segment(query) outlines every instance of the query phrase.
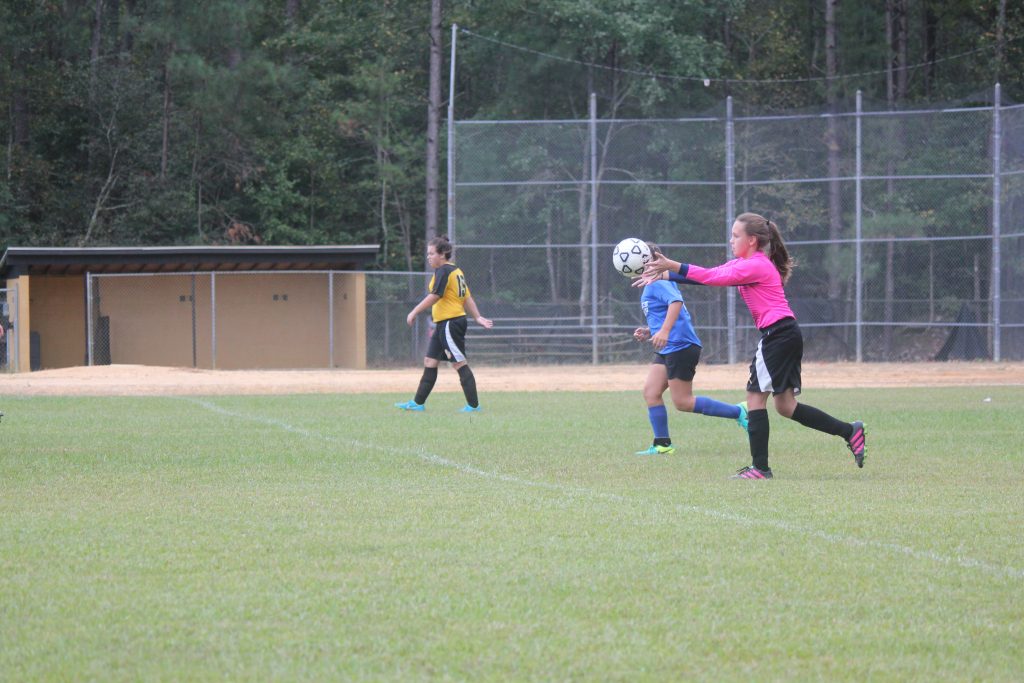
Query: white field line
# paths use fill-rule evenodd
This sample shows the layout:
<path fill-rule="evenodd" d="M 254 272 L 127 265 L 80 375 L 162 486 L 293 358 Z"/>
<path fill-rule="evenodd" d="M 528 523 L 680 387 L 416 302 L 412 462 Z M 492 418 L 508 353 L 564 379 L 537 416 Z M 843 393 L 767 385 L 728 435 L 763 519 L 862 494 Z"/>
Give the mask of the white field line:
<path fill-rule="evenodd" d="M 696 514 L 748 527 L 755 526 L 769 527 L 791 535 L 814 538 L 834 544 L 880 550 L 938 564 L 982 571 L 986 573 L 1005 576 L 1015 579 L 1024 579 L 1024 570 L 1015 567 L 996 565 L 959 554 L 951 556 L 898 544 L 827 532 L 778 520 L 757 518 L 736 513 L 691 505 L 676 503 L 671 505 L 676 511 Z M 279 420 L 229 410 L 206 400 L 182 397 L 187 400 L 213 412 L 278 428 L 310 439 L 399 455 L 412 455 L 427 463 L 456 470 L 473 476 L 584 497 L 615 502 L 636 503 L 625 496 L 585 488 L 532 480 L 482 469 L 442 457 L 419 448 L 406 449 L 333 437 L 294 426 Z M 750 485 L 748 481 L 740 485 Z"/>

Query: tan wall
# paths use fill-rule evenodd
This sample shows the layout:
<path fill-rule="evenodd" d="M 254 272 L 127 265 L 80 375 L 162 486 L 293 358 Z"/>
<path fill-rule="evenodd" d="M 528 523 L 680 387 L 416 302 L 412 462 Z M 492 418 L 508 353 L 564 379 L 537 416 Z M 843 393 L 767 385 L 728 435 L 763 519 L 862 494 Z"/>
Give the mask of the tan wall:
<path fill-rule="evenodd" d="M 366 275 L 361 273 L 344 274 L 334 273 L 334 350 L 333 367 L 353 369 L 366 369 Z"/>
<path fill-rule="evenodd" d="M 334 273 L 334 358 L 330 358 L 327 273 L 282 273 L 278 274 L 219 274 L 216 278 L 216 360 L 211 332 L 211 275 L 156 275 L 148 277 L 100 277 L 94 280 L 93 295 L 99 299 L 99 315 L 109 319 L 109 350 L 111 363 L 228 369 L 319 368 L 327 367 L 366 368 L 366 297 L 365 274 Z M 27 275 L 8 283 L 18 285 L 20 304 L 19 354 L 20 370 L 29 370 L 28 320 L 40 335 L 42 367 L 66 367 L 85 363 L 86 346 L 84 277 L 33 277 L 30 290 Z M 94 361 L 103 360 L 100 320 L 93 320 L 97 339 Z"/>
<path fill-rule="evenodd" d="M 258 275 L 219 275 L 216 279 L 217 324 L 216 365 L 218 369 L 266 368 L 300 368 L 327 367 L 329 362 L 327 274 L 262 274 Z"/>
<path fill-rule="evenodd" d="M 40 358 L 41 369 L 71 367 L 85 364 L 87 347 L 86 341 L 85 294 L 84 276 L 33 276 L 29 300 L 31 311 L 30 330 L 39 334 Z M 30 350 L 27 341 L 22 350 Z M 21 368 L 29 369 L 27 361 Z"/>

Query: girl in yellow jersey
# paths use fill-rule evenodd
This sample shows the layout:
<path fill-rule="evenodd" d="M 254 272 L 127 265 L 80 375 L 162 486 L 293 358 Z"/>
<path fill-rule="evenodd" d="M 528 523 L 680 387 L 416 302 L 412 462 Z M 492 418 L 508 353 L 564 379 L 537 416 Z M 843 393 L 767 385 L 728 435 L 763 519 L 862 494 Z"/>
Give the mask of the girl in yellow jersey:
<path fill-rule="evenodd" d="M 467 362 L 465 351 L 465 336 L 468 324 L 466 314 L 467 309 L 477 323 L 489 330 L 494 323 L 481 315 L 470 293 L 463 271 L 450 262 L 452 247 L 447 237 L 442 235 L 431 240 L 428 245 L 427 262 L 434 272 L 429 285 L 429 293 L 408 313 L 407 322 L 411 327 L 417 315 L 429 308 L 436 327 L 430 340 L 424 362 L 424 370 L 414 400 L 395 404 L 400 410 L 423 411 L 425 402 L 436 382 L 439 362 L 446 359 L 458 372 L 467 403 L 462 412 L 480 412 L 475 378 Z"/>

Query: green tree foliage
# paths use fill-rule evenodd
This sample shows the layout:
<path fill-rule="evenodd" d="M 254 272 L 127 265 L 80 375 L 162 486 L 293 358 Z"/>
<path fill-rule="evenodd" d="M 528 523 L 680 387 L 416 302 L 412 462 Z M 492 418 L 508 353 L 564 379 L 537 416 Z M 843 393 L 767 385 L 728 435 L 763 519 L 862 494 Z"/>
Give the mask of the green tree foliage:
<path fill-rule="evenodd" d="M 196 4 L 169 0 L 68 0 L 0 3 L 0 245 L 245 244 L 381 243 L 384 268 L 422 267 L 429 4 L 389 0 L 209 0 Z M 474 33 L 461 38 L 456 101 L 458 118 L 584 118 L 590 91 L 598 94 L 601 117 L 681 116 L 719 107 L 726 93 L 748 106 L 773 109 L 821 105 L 823 98 L 822 3 L 737 0 L 709 3 L 692 0 L 453 0 L 445 5 L 445 25 L 455 22 Z M 1002 73 L 1008 100 L 1024 98 L 1018 75 L 1024 66 L 1024 11 L 1017 3 L 907 0 L 908 101 L 978 97 Z M 841 74 L 868 72 L 874 75 L 839 80 L 840 97 L 848 100 L 858 88 L 875 101 L 886 101 L 884 70 L 893 63 L 893 47 L 886 43 L 884 6 L 842 2 L 838 18 Z M 500 210 L 511 215 L 537 214 L 554 241 L 578 239 L 583 209 L 572 192 L 559 194 L 553 205 L 534 195 L 515 199 Z M 573 167 L 553 166 L 548 148 L 510 142 L 511 156 L 497 146 L 490 163 L 533 178 L 584 177 L 582 146 Z M 632 139 L 608 130 L 607 153 L 627 145 L 672 159 L 679 141 Z M 696 211 L 655 194 L 624 199 L 647 202 L 656 217 Z M 548 262 L 553 299 L 572 271 L 568 264 Z M 667 162 L 650 173 L 667 178 L 684 176 L 687 168 Z M 767 146 L 763 158 L 783 160 L 792 152 Z M 778 204 L 802 201 L 813 207 L 813 198 L 777 197 Z M 749 79 L 795 79 L 803 82 L 750 83 Z M 617 171 L 609 161 L 599 171 L 607 177 Z M 1001 6 L 1006 20 L 996 29 Z"/>

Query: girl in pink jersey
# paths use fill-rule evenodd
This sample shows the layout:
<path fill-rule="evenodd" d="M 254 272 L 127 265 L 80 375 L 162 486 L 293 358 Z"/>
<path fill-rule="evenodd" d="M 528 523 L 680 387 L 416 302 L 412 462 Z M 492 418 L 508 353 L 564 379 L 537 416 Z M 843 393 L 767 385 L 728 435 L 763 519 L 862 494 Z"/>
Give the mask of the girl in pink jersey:
<path fill-rule="evenodd" d="M 661 279 L 715 286 L 737 286 L 761 334 L 751 365 L 747 386 L 748 432 L 752 464 L 739 470 L 733 477 L 747 479 L 768 479 L 773 477 L 768 461 L 769 426 L 766 397 L 771 393 L 778 413 L 803 425 L 845 439 L 858 467 L 863 467 L 865 450 L 864 425 L 861 421 L 843 422 L 818 409 L 798 402 L 796 398 L 801 389 L 802 334 L 786 297 L 783 286 L 791 274 L 793 263 L 776 224 L 753 212 L 739 215 L 732 226 L 730 243 L 735 259 L 712 269 L 674 261 L 661 254 L 655 254 L 634 286 L 644 286 Z"/>

